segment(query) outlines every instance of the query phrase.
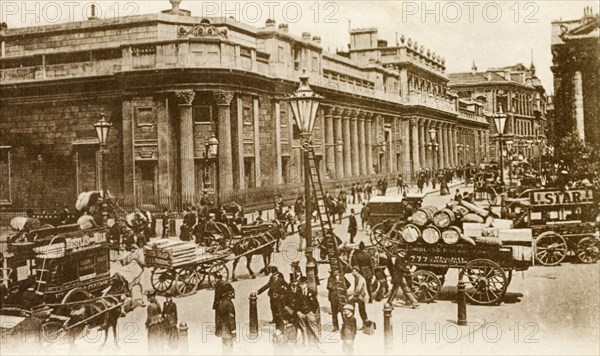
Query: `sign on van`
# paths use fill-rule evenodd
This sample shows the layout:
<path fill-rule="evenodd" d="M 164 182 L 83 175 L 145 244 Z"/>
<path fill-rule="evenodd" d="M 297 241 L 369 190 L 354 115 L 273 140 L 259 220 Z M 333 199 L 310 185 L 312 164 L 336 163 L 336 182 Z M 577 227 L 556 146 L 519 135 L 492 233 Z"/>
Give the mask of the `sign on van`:
<path fill-rule="evenodd" d="M 567 204 L 588 203 L 593 202 L 593 195 L 592 190 L 584 189 L 577 189 L 579 190 L 563 191 L 559 190 L 551 191 L 536 191 L 531 193 L 530 199 L 531 205 L 556 205 Z"/>

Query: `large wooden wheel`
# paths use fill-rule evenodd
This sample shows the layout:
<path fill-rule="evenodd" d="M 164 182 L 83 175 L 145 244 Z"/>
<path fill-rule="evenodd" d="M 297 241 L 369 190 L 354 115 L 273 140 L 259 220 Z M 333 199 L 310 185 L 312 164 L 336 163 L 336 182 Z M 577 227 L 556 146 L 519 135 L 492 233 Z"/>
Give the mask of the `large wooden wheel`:
<path fill-rule="evenodd" d="M 221 274 L 224 282 L 228 281 L 229 277 L 229 270 L 225 264 L 223 263 L 219 263 L 221 264 L 216 264 L 210 267 L 208 271 L 208 280 L 211 287 L 212 288 L 214 288 L 215 280 L 215 279 L 214 275 L 217 273 Z"/>
<path fill-rule="evenodd" d="M 151 283 L 155 291 L 159 293 L 163 293 L 170 289 L 174 282 L 176 278 L 176 274 L 174 270 L 163 268 L 153 268 L 151 276 Z"/>
<path fill-rule="evenodd" d="M 567 255 L 568 247 L 566 240 L 561 236 L 553 232 L 547 232 L 542 234 L 537 238 L 536 245 L 536 260 L 541 264 L 547 266 L 552 266 L 560 264 L 564 260 Z"/>
<path fill-rule="evenodd" d="M 379 245 L 383 243 L 386 239 L 386 236 L 388 232 L 385 228 L 385 224 L 383 223 L 378 223 L 372 227 L 369 237 L 372 245 Z"/>
<path fill-rule="evenodd" d="M 487 200 L 490 206 L 495 206 L 499 204 L 500 196 L 494 187 L 488 187 L 486 190 L 486 192 Z"/>
<path fill-rule="evenodd" d="M 184 296 L 192 294 L 196 291 L 201 281 L 200 275 L 195 269 L 191 268 L 183 268 L 177 273 L 177 278 L 176 287 L 179 295 Z"/>
<path fill-rule="evenodd" d="M 412 287 L 413 293 L 419 302 L 432 302 L 438 295 L 441 289 L 442 285 L 440 280 L 435 273 L 425 270 L 418 270 L 412 274 Z"/>
<path fill-rule="evenodd" d="M 491 260 L 483 259 L 476 259 L 467 263 L 461 272 L 466 289 L 466 296 L 472 303 L 483 305 L 488 305 L 499 304 L 502 300 L 505 294 L 508 285 L 506 276 L 504 270 L 497 264 Z"/>
<path fill-rule="evenodd" d="M 370 238 L 372 245 L 378 246 L 382 248 L 389 253 L 395 253 L 399 246 L 403 241 L 400 223 L 395 223 L 390 229 L 386 231 L 383 222 L 374 226 L 370 233 Z"/>
<path fill-rule="evenodd" d="M 594 263 L 599 260 L 600 254 L 600 241 L 594 237 L 587 237 L 580 240 L 577 245 L 575 253 L 580 262 L 585 263 Z"/>

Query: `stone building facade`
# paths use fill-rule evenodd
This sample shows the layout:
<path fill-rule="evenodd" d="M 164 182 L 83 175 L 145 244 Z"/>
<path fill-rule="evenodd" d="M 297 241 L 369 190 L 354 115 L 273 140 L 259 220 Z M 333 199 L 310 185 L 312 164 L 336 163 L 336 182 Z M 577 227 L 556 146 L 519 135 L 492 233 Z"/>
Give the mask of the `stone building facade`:
<path fill-rule="evenodd" d="M 553 124 L 554 132 L 559 133 L 574 131 L 585 141 L 600 150 L 600 65 L 599 61 L 600 45 L 600 18 L 598 14 L 593 14 L 591 7 L 584 9 L 584 16 L 578 20 L 558 21 L 552 22 L 552 45 L 554 84 L 554 120 Z M 555 140 L 561 137 L 556 135 Z"/>
<path fill-rule="evenodd" d="M 490 143 L 491 160 L 499 160 L 498 134 L 492 118 L 499 113 L 500 106 L 507 116 L 504 137 L 513 141 L 513 147 L 526 158 L 539 157 L 540 147 L 535 141 L 546 139 L 547 99 L 544 87 L 536 74 L 536 68 L 532 62 L 529 68 L 521 64 L 500 68 L 492 68 L 482 72 L 478 71 L 477 67 L 474 62 L 469 73 L 449 73 L 449 87 L 457 92 L 460 100 L 473 100 L 481 103 L 490 123 L 490 130 L 492 139 Z"/>
<path fill-rule="evenodd" d="M 487 155 L 489 124 L 481 111 L 460 106 L 454 94 L 448 90 L 444 59 L 408 38 L 391 47 L 377 37 L 377 29 L 351 30 L 352 46 L 348 52 L 329 53 L 320 45 L 320 38 L 304 32 L 300 38 L 290 32 L 287 25 L 268 20 L 263 28 L 252 27 L 228 18 L 198 18 L 177 7 L 160 13 L 113 19 L 92 19 L 83 22 L 3 30 L 0 34 L 2 49 L 0 60 L 0 127 L 1 177 L 0 202 L 12 208 L 35 207 L 43 208 L 73 202 L 78 192 L 100 188 L 101 165 L 93 124 L 104 115 L 113 123 L 105 156 L 108 190 L 126 206 L 177 207 L 198 202 L 203 192 L 216 193 L 222 202 L 234 199 L 270 201 L 275 193 L 291 194 L 302 189 L 302 165 L 299 136 L 285 98 L 297 89 L 302 69 L 307 71 L 312 89 L 325 98 L 320 108 L 313 137 L 318 163 L 327 188 L 402 174 L 406 176 L 423 167 L 442 168 L 478 161 Z M 217 160 L 205 159 L 205 141 L 214 135 L 219 141 Z M 437 145 L 428 145 L 430 129 L 435 129 Z M 458 143 L 470 143 L 471 151 L 459 152 Z"/>

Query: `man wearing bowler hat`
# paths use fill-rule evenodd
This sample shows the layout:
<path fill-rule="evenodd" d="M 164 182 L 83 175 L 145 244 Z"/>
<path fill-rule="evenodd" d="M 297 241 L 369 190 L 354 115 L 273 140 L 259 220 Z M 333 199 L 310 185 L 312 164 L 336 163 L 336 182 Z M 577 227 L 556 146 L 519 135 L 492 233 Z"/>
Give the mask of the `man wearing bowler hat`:
<path fill-rule="evenodd" d="M 235 297 L 235 293 L 234 289 L 230 283 L 225 283 L 222 288 L 221 293 L 221 299 L 217 308 L 218 317 L 216 327 L 216 331 L 221 338 L 223 347 L 223 354 L 230 355 L 233 349 L 233 344 L 237 336 L 236 323 L 235 307 L 232 301 Z"/>

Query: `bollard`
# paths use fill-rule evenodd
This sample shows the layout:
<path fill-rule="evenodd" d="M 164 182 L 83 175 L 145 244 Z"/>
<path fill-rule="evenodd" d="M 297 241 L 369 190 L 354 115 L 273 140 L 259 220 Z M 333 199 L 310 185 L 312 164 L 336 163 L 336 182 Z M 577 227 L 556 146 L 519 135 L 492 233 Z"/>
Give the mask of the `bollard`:
<path fill-rule="evenodd" d="M 180 355 L 187 355 L 189 347 L 188 342 L 188 326 L 186 322 L 180 321 L 177 327 L 178 331 L 178 333 L 179 351 Z"/>
<path fill-rule="evenodd" d="M 390 303 L 385 303 L 383 310 L 384 314 L 384 350 L 386 354 L 392 351 L 393 347 L 393 327 L 391 321 L 392 312 L 393 308 Z"/>
<path fill-rule="evenodd" d="M 313 260 L 311 259 L 307 262 L 306 267 L 306 273 L 308 285 L 308 289 L 317 296 L 316 274 L 316 271 L 317 267 Z"/>
<path fill-rule="evenodd" d="M 458 308 L 457 323 L 459 326 L 463 326 L 467 325 L 467 319 L 466 298 L 466 294 L 465 290 L 466 288 L 465 284 L 462 279 L 463 276 L 462 271 L 459 275 L 459 280 L 457 288 L 457 302 Z"/>
<path fill-rule="evenodd" d="M 249 297 L 249 306 L 250 304 L 249 313 L 249 335 L 251 339 L 256 339 L 258 336 L 258 327 L 257 304 L 257 293 L 252 292 Z"/>

